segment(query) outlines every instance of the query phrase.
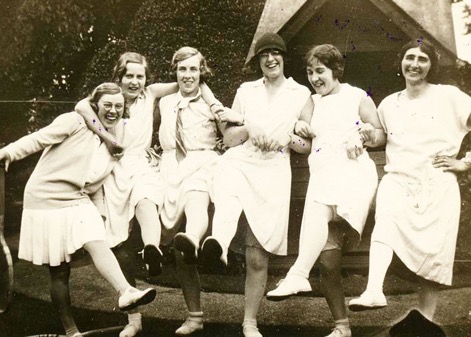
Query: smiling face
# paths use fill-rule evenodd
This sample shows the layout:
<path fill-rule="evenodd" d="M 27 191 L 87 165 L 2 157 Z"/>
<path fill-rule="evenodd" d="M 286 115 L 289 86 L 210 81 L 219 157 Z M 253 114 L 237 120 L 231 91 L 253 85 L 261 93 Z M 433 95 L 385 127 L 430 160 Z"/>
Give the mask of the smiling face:
<path fill-rule="evenodd" d="M 201 73 L 200 66 L 201 61 L 199 55 L 195 55 L 183 60 L 178 62 L 176 68 L 177 82 L 179 86 L 180 91 L 183 97 L 188 97 L 195 96 L 198 91 L 200 83 L 200 77 Z"/>
<path fill-rule="evenodd" d="M 331 69 L 326 66 L 316 58 L 313 58 L 311 62 L 307 66 L 307 72 L 308 80 L 318 95 L 324 96 L 337 93 L 340 89 L 340 83 L 338 79 L 334 77 L 332 69 Z"/>
<path fill-rule="evenodd" d="M 146 70 L 143 64 L 136 63 L 130 62 L 126 64 L 126 71 L 122 77 L 120 83 L 121 88 L 126 99 L 126 101 L 132 101 L 144 90 L 146 82 Z"/>
<path fill-rule="evenodd" d="M 426 53 L 422 52 L 420 48 L 416 47 L 407 50 L 404 55 L 401 62 L 401 67 L 403 75 L 406 80 L 411 83 L 418 83 L 426 80 L 432 65 L 431 61 L 429 57 Z"/>
<path fill-rule="evenodd" d="M 279 76 L 284 76 L 284 60 L 282 52 L 276 49 L 265 49 L 258 54 L 259 62 L 260 67 L 265 77 L 271 79 L 275 79 L 281 77 Z"/>
<path fill-rule="evenodd" d="M 124 110 L 124 98 L 122 93 L 118 93 L 116 94 L 104 94 L 99 100 L 97 104 L 98 108 L 98 117 L 103 126 L 108 130 L 114 128 L 123 114 Z"/>

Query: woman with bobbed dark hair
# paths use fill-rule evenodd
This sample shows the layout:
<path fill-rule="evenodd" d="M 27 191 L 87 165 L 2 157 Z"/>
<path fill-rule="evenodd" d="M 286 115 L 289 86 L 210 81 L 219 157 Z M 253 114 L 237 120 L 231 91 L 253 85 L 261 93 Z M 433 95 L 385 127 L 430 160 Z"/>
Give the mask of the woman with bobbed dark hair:
<path fill-rule="evenodd" d="M 365 292 L 358 298 L 350 300 L 349 309 L 358 311 L 385 307 L 387 302 L 383 292 L 383 283 L 394 253 L 413 274 L 418 286 L 419 300 L 418 309 L 427 319 L 432 320 L 437 306 L 439 285 L 451 285 L 455 250 L 460 217 L 460 194 L 456 173 L 468 170 L 471 166 L 469 154 L 460 160 L 456 159 L 464 136 L 471 130 L 471 98 L 454 86 L 429 83 L 437 72 L 439 58 L 433 45 L 422 39 L 406 43 L 399 54 L 402 75 L 405 81 L 405 89 L 390 95 L 381 102 L 378 109 L 380 120 L 387 135 L 385 176 L 381 179 L 376 202 L 376 222 L 371 239 L 368 282 Z"/>
<path fill-rule="evenodd" d="M 344 69 L 344 57 L 334 45 L 324 44 L 313 47 L 305 56 L 308 80 L 316 92 L 312 97 L 314 106 L 309 124 L 298 121 L 295 131 L 299 135 L 313 138 L 309 159 L 310 177 L 303 215 L 299 245 L 299 256 L 285 278 L 278 284 L 277 288 L 267 293 L 267 299 L 280 300 L 301 292 L 312 291 L 308 278 L 314 264 L 319 258 L 321 275 L 321 284 L 328 304 L 335 322 L 335 327 L 329 337 L 351 337 L 351 332 L 347 312 L 341 274 L 341 264 L 342 250 L 350 248 L 359 242 L 376 189 L 378 180 L 375 164 L 364 149 L 365 146 L 374 147 L 384 144 L 385 136 L 378 118 L 375 104 L 365 91 L 349 84 L 340 82 Z"/>
<path fill-rule="evenodd" d="M 83 118 L 75 112 L 59 115 L 51 124 L 36 132 L 26 136 L 0 150 L 0 161 L 6 161 L 7 167 L 9 162 L 19 160 L 39 151 L 44 150 L 40 159 L 26 185 L 24 196 L 24 208 L 22 216 L 18 257 L 39 265 L 48 265 L 51 281 L 51 294 L 52 302 L 58 309 L 67 337 L 81 337 L 72 315 L 71 301 L 69 291 L 70 263 L 73 253 L 83 247 L 90 255 L 98 271 L 113 287 L 120 294 L 119 304 L 120 310 L 130 310 L 154 300 L 157 291 L 151 288 L 141 291 L 130 286 L 122 272 L 116 259 L 106 242 L 106 236 L 102 218 L 88 196 L 97 191 L 114 167 L 116 161 L 94 133 L 87 128 Z M 114 83 L 103 83 L 95 89 L 89 99 L 91 105 L 104 128 L 113 135 L 121 119 L 124 109 L 124 97 L 118 85 Z"/>

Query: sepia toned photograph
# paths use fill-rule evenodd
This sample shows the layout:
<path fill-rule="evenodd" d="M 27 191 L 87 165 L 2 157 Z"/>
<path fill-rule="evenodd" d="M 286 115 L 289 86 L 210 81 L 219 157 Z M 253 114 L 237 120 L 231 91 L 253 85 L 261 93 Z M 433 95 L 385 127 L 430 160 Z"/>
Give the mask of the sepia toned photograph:
<path fill-rule="evenodd" d="M 0 337 L 314 337 L 471 337 L 471 42 L 471 0 L 0 0 Z"/>

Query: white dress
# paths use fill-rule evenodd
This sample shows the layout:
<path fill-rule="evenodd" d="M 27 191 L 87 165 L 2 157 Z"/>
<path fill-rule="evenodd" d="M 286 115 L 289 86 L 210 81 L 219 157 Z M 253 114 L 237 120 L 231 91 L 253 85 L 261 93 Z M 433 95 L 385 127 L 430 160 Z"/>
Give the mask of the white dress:
<path fill-rule="evenodd" d="M 372 236 L 372 242 L 380 242 L 390 246 L 409 269 L 418 275 L 441 284 L 450 285 L 452 280 L 452 273 L 460 213 L 460 190 L 455 175 L 433 167 L 432 162 L 437 155 L 456 157 L 463 139 L 469 130 L 466 123 L 471 113 L 471 98 L 455 87 L 447 85 L 431 85 L 423 97 L 411 101 L 407 99 L 404 91 L 390 95 L 379 106 L 379 116 L 387 135 L 385 175 L 381 181 L 378 191 L 376 206 L 376 223 Z"/>
<path fill-rule="evenodd" d="M 281 255 L 287 255 L 287 240 L 291 184 L 290 150 L 288 147 L 278 152 L 263 153 L 248 140 L 242 144 L 229 149 L 222 155 L 213 184 L 216 209 L 227 197 L 236 196 L 240 202 L 251 229 L 260 244 L 270 253 Z M 290 78 L 284 84 L 272 101 L 268 102 L 263 79 L 245 83 L 238 89 L 236 98 L 240 103 L 241 111 L 245 118 L 265 131 L 268 136 L 276 133 L 289 134 L 293 133 L 295 123 L 299 120 L 301 111 L 309 97 L 310 91 Z"/>
<path fill-rule="evenodd" d="M 163 200 L 163 189 L 160 175 L 150 166 L 145 151 L 150 147 L 152 138 L 154 102 L 147 88 L 143 93 L 139 95 L 133 104 L 129 107 L 130 119 L 124 120 L 124 126 L 116 129 L 116 138 L 121 141 L 125 149 L 124 155 L 117 163 L 115 168 L 103 185 L 107 236 L 107 240 L 110 247 L 114 247 L 127 239 L 129 234 L 129 221 L 134 217 L 135 207 L 140 200 L 148 199 L 161 208 Z"/>
<path fill-rule="evenodd" d="M 360 103 L 363 97 L 367 95 L 363 90 L 344 83 L 337 94 L 322 96 L 313 94 L 314 108 L 311 125 L 316 136 L 313 140 L 311 152 L 308 160 L 310 169 L 310 177 L 303 215 L 302 226 L 311 226 L 316 224 L 316 220 L 310 212 L 310 204 L 315 202 L 336 207 L 336 214 L 346 220 L 358 234 L 358 240 L 363 230 L 370 207 L 375 195 L 378 182 L 378 178 L 375 164 L 366 151 L 354 160 L 347 157 L 346 145 L 350 138 L 359 137 L 358 128 L 361 121 L 359 114 Z"/>
<path fill-rule="evenodd" d="M 178 106 L 185 100 L 178 91 L 177 93 L 163 97 L 160 101 L 161 123 L 159 131 L 159 138 L 163 151 L 160 166 L 160 172 L 164 187 L 164 199 L 160 214 L 162 223 L 166 228 L 178 230 L 178 226 L 183 215 L 187 192 L 194 191 L 211 192 L 211 185 L 214 168 L 216 167 L 219 156 L 215 150 L 217 137 L 217 126 L 214 115 L 210 112 L 210 108 L 199 93 L 191 101 L 187 100 L 185 104 L 186 108 L 182 111 L 183 139 L 187 153 L 186 157 L 178 163 L 175 152 L 176 121 Z"/>

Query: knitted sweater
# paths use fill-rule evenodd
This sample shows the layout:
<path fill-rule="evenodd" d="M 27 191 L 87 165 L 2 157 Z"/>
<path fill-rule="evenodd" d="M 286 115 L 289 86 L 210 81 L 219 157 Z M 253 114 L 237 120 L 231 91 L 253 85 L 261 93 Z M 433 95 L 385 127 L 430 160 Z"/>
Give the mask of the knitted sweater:
<path fill-rule="evenodd" d="M 24 195 L 24 209 L 52 209 L 70 206 L 89 201 L 88 193 L 96 191 L 106 176 L 102 176 L 100 180 L 87 185 L 88 174 L 97 140 L 97 136 L 88 129 L 82 117 L 74 112 L 61 114 L 49 125 L 38 131 L 23 137 L 4 148 L 14 162 L 41 150 L 45 149 L 26 185 Z M 103 159 L 109 161 L 107 172 L 112 171 L 113 161 L 110 155 Z"/>

